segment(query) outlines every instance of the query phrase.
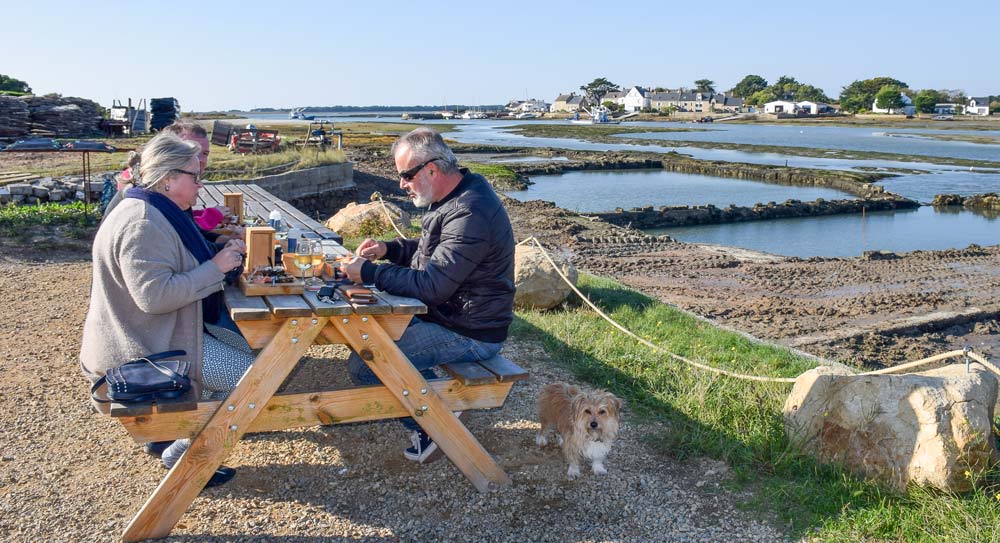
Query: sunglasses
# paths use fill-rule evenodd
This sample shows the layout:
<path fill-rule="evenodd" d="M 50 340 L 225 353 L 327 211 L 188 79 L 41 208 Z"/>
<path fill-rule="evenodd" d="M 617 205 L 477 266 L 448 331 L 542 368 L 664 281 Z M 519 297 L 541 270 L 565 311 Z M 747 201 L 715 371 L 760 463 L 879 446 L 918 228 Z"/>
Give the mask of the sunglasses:
<path fill-rule="evenodd" d="M 174 169 L 170 171 L 177 173 L 191 175 L 195 183 L 200 183 L 200 173 L 193 172 L 181 169 Z"/>
<path fill-rule="evenodd" d="M 405 181 L 410 182 L 424 167 L 433 162 L 440 159 L 439 157 L 435 157 L 424 162 L 414 167 L 399 173 L 399 177 Z"/>

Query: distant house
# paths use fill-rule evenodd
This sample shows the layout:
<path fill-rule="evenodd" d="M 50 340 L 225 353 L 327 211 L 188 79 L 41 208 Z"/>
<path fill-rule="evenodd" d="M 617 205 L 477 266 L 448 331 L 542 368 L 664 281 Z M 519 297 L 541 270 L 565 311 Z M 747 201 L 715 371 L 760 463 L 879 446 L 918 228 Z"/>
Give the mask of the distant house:
<path fill-rule="evenodd" d="M 624 106 L 624 100 L 626 93 L 621 91 L 612 91 L 605 94 L 601 99 L 601 103 L 609 101 L 614 103 L 620 106 Z"/>
<path fill-rule="evenodd" d="M 623 102 L 624 107 L 626 111 L 634 112 L 649 108 L 650 106 L 650 99 L 646 96 L 648 92 L 645 88 L 637 86 L 633 86 L 625 95 Z"/>
<path fill-rule="evenodd" d="M 799 110 L 797 103 L 785 100 L 778 100 L 770 102 L 764 104 L 764 112 L 774 114 L 784 113 L 785 114 L 796 114 Z"/>
<path fill-rule="evenodd" d="M 965 109 L 965 113 L 971 115 L 987 116 L 990 115 L 990 103 L 988 97 L 974 97 L 969 99 L 968 105 Z"/>
<path fill-rule="evenodd" d="M 723 93 L 712 95 L 711 102 L 713 111 L 734 112 L 734 113 L 742 111 L 744 104 L 743 98 L 727 95 Z"/>
<path fill-rule="evenodd" d="M 906 93 L 901 93 L 901 97 L 903 104 L 903 108 L 890 108 L 886 109 L 877 107 L 877 98 L 872 105 L 872 112 L 877 113 L 898 114 L 911 115 L 915 114 L 916 109 L 911 98 Z"/>
<path fill-rule="evenodd" d="M 822 102 L 806 101 L 800 101 L 796 102 L 785 100 L 778 100 L 764 104 L 764 112 L 774 114 L 815 115 L 834 112 L 836 110 L 830 105 Z"/>
<path fill-rule="evenodd" d="M 573 92 L 568 94 L 560 94 L 554 101 L 550 107 L 549 111 L 554 112 L 575 112 L 580 110 L 583 104 L 583 96 L 577 95 Z"/>
<path fill-rule="evenodd" d="M 823 113 L 829 113 L 833 111 L 833 108 L 828 104 L 820 102 L 806 101 L 801 101 L 796 103 L 800 111 L 808 114 L 815 115 Z"/>
<path fill-rule="evenodd" d="M 532 113 L 549 112 L 549 104 L 541 100 L 531 99 L 519 103 L 513 110 L 519 113 Z"/>
<path fill-rule="evenodd" d="M 948 103 L 939 103 L 934 105 L 934 113 L 938 115 L 953 115 L 962 113 L 964 111 L 964 107 L 962 104 Z"/>

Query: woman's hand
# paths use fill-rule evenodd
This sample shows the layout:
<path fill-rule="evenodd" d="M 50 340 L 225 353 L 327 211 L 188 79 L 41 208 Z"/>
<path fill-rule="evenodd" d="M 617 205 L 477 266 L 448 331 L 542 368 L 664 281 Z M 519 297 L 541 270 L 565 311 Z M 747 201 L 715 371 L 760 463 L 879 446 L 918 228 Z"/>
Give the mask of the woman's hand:
<path fill-rule="evenodd" d="M 383 242 L 367 238 L 357 248 L 356 254 L 361 257 L 368 260 L 376 260 L 384 257 L 387 252 L 387 245 Z"/>
<path fill-rule="evenodd" d="M 245 246 L 241 240 L 230 240 L 222 250 L 211 259 L 221 273 L 225 274 L 237 268 L 242 264 L 245 251 Z"/>
<path fill-rule="evenodd" d="M 245 254 L 246 252 L 246 247 L 245 242 L 241 239 L 233 238 L 228 240 L 225 244 L 225 248 L 231 247 L 235 248 L 239 252 Z"/>

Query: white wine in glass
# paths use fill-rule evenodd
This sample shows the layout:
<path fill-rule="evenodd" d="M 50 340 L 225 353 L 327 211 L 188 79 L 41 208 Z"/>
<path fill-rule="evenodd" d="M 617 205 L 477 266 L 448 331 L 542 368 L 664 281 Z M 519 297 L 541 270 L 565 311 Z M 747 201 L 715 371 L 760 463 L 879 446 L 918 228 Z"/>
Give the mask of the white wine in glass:
<path fill-rule="evenodd" d="M 303 283 L 305 285 L 305 271 L 313 267 L 312 261 L 311 246 L 310 242 L 303 240 L 299 240 L 296 247 L 295 260 L 295 264 L 300 270 Z"/>
<path fill-rule="evenodd" d="M 322 272 L 322 268 L 324 264 L 324 254 L 322 245 L 318 242 L 311 242 L 311 265 L 314 270 L 319 270 Z M 324 286 L 324 281 L 315 276 L 316 271 L 308 281 L 306 287 L 311 291 L 317 291 Z"/>

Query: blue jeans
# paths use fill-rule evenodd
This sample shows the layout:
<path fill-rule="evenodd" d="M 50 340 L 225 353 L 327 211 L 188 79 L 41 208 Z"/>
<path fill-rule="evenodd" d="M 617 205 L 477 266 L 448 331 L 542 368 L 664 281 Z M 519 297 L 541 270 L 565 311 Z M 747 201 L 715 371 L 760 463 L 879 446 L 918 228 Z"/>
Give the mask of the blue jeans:
<path fill-rule="evenodd" d="M 425 379 L 433 379 L 437 377 L 431 368 L 441 364 L 482 361 L 491 358 L 499 353 L 503 343 L 482 342 L 462 335 L 434 323 L 423 321 L 415 316 L 396 344 Z M 348 371 L 353 382 L 356 386 L 381 384 L 380 381 L 361 358 L 356 353 L 352 353 L 348 360 Z M 412 418 L 405 418 L 400 420 L 408 430 L 416 430 L 420 428 Z"/>

